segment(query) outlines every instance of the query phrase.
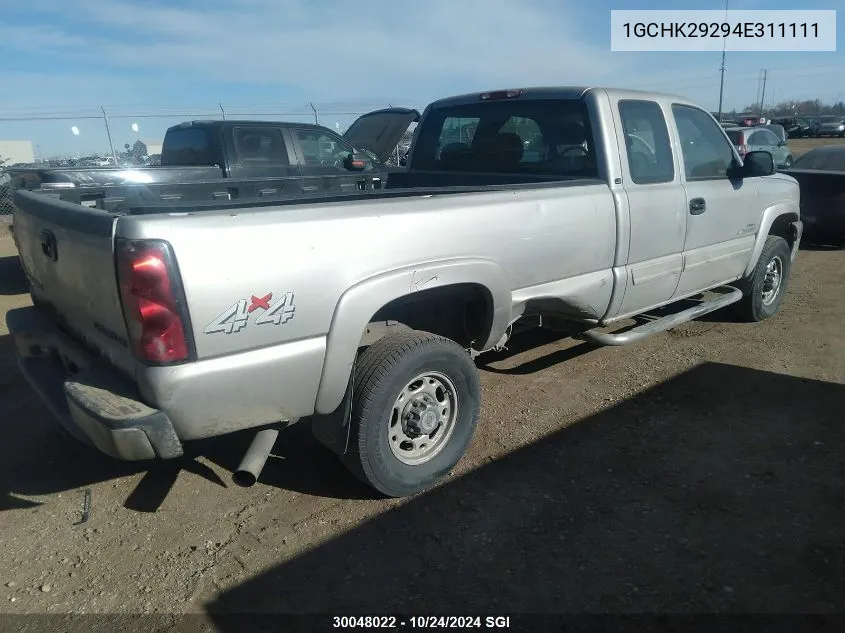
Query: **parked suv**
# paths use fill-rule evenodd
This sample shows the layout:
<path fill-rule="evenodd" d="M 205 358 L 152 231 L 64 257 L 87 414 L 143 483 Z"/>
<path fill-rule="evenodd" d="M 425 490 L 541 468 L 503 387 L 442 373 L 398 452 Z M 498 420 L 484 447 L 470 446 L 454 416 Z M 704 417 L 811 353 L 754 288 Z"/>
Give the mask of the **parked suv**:
<path fill-rule="evenodd" d="M 786 142 L 781 140 L 770 130 L 764 127 L 737 127 L 725 129 L 727 134 L 731 141 L 737 148 L 739 154 L 743 159 L 747 153 L 758 151 L 765 151 L 771 154 L 777 168 L 789 168 L 793 162 L 793 155 Z"/>

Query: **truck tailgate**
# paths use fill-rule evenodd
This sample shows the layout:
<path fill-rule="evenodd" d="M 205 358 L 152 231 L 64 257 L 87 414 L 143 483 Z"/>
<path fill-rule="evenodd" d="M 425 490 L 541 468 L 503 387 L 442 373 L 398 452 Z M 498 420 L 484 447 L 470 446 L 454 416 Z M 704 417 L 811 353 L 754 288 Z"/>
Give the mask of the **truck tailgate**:
<path fill-rule="evenodd" d="M 42 193 L 19 191 L 15 195 L 14 235 L 23 268 L 30 282 L 34 303 L 52 315 L 67 332 L 93 351 L 108 358 L 113 364 L 132 375 L 134 366 L 119 296 L 113 248 L 113 226 L 116 218 L 107 212 L 66 202 Z"/>

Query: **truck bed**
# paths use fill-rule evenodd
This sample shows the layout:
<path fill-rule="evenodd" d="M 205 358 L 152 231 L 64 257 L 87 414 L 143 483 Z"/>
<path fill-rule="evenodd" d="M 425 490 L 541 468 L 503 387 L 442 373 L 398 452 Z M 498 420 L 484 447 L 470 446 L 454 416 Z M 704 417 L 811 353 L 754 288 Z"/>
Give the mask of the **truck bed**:
<path fill-rule="evenodd" d="M 60 200 L 106 211 L 118 215 L 139 215 L 177 212 L 181 213 L 210 212 L 219 210 L 287 206 L 306 204 L 336 203 L 362 199 L 379 199 L 556 187 L 569 187 L 588 184 L 600 184 L 599 179 L 562 179 L 546 176 L 480 173 L 403 172 L 392 175 L 384 188 L 362 186 L 344 191 L 328 186 L 312 191 L 303 191 L 303 178 L 251 179 L 244 180 L 218 179 L 194 182 L 146 184 L 121 184 L 95 187 L 49 190 L 40 193 Z"/>
<path fill-rule="evenodd" d="M 215 166 L 157 166 L 153 167 L 134 167 L 126 168 L 114 167 L 92 168 L 47 168 L 35 167 L 11 168 L 6 170 L 14 182 L 14 188 L 37 189 L 43 186 L 60 186 L 64 184 L 84 188 L 131 184 L 176 183 L 210 180 L 223 177 L 222 169 Z"/>

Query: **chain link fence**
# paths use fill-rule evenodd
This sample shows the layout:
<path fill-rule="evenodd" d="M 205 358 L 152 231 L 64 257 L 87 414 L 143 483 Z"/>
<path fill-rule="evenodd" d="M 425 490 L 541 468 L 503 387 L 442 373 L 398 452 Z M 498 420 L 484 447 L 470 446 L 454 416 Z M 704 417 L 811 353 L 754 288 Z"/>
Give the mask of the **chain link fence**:
<path fill-rule="evenodd" d="M 5 174 L 0 174 L 0 224 L 4 224 L 11 221 L 11 215 L 14 209 L 12 195 L 12 189 L 9 180 L 9 176 Z M 0 230 L 0 236 L 4 231 Z"/>

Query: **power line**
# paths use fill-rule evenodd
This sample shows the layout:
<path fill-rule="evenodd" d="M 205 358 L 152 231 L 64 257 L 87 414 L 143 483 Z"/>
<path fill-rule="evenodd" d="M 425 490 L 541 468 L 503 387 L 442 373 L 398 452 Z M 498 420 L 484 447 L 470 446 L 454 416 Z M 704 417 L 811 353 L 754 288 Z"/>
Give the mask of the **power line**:
<path fill-rule="evenodd" d="M 726 46 L 727 38 L 723 38 L 723 44 L 721 57 L 720 78 L 720 86 L 718 112 L 718 119 L 721 123 L 722 119 L 723 98 L 724 90 L 724 79 L 726 67 L 725 68 L 726 52 Z M 728 9 L 728 0 L 725 0 L 725 20 L 727 23 Z"/>

